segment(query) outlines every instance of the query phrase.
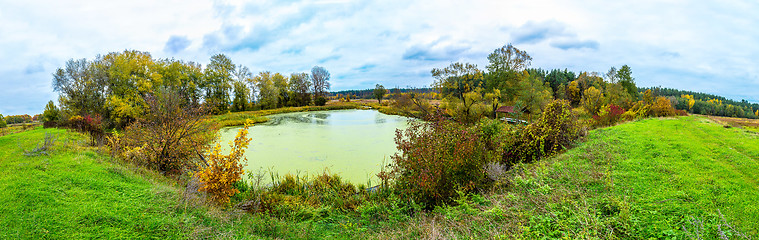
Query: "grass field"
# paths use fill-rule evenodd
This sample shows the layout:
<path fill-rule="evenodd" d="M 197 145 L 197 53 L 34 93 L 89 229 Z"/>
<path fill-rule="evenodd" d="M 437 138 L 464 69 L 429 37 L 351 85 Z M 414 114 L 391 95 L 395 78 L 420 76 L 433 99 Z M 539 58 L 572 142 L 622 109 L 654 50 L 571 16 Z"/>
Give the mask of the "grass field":
<path fill-rule="evenodd" d="M 644 238 L 695 238 L 695 231 L 707 238 L 718 238 L 722 232 L 729 237 L 738 237 L 738 232 L 755 237 L 759 232 L 759 190 L 759 136 L 741 129 L 723 127 L 704 117 L 681 117 L 662 119 L 647 119 L 589 132 L 586 142 L 562 155 L 539 163 L 527 164 L 512 172 L 510 184 L 503 193 L 494 195 L 495 200 L 502 203 L 504 210 L 515 206 L 522 215 L 523 234 L 530 237 L 606 238 L 612 236 L 637 239 Z"/>
<path fill-rule="evenodd" d="M 349 211 L 336 210 L 326 206 L 290 206 L 300 210 L 276 217 L 263 214 L 238 213 L 233 206 L 223 211 L 185 198 L 184 187 L 174 187 L 176 182 L 149 171 L 114 162 L 92 148 L 83 146 L 87 139 L 79 134 L 57 129 L 38 129 L 0 137 L 0 227 L 0 239 L 81 238 L 249 238 L 320 239 L 324 238 L 381 239 L 549 239 L 554 238 L 577 239 L 697 239 L 696 234 L 704 239 L 758 237 L 759 222 L 759 135 L 741 128 L 726 128 L 705 117 L 689 117 L 646 119 L 591 131 L 583 143 L 563 154 L 534 163 L 522 164 L 500 174 L 501 178 L 494 188 L 481 193 L 458 197 L 456 205 L 439 207 L 430 212 L 417 212 L 401 204 L 396 198 L 368 200 Z M 57 138 L 50 155 L 24 156 L 24 152 L 33 149 L 44 140 L 47 133 Z"/>
<path fill-rule="evenodd" d="M 90 239 L 94 238 L 119 239 L 127 238 L 136 239 L 158 238 L 167 239 L 203 238 L 211 236 L 234 236 L 234 228 L 226 215 L 183 198 L 181 189 L 172 185 L 172 181 L 153 173 L 113 163 L 106 157 L 97 153 L 96 149 L 83 146 L 88 142 L 86 137 L 65 129 L 38 129 L 0 137 L 0 217 L 0 239 Z M 25 152 L 40 146 L 46 135 L 54 138 L 55 142 L 47 153 L 34 156 L 25 156 Z"/>

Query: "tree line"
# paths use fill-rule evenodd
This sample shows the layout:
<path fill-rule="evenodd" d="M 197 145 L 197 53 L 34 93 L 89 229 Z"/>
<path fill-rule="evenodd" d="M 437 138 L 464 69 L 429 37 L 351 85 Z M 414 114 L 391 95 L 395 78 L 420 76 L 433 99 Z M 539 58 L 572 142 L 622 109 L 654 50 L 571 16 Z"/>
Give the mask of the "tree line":
<path fill-rule="evenodd" d="M 495 111 L 502 105 L 514 106 L 530 116 L 540 114 L 551 100 L 567 100 L 575 107 L 581 106 L 591 115 L 598 115 L 605 106 L 615 105 L 627 109 L 633 108 L 641 95 L 637 90 L 631 68 L 626 65 L 619 68 L 611 67 L 607 73 L 585 72 L 576 73 L 568 70 L 553 69 L 549 71 L 538 68 L 528 68 L 531 64 L 532 58 L 527 52 L 518 49 L 510 43 L 494 50 L 488 57 L 489 64 L 483 70 L 473 64 L 456 62 L 444 68 L 435 68 L 430 71 L 435 80 L 434 87 L 438 89 L 443 97 L 442 106 L 448 114 L 465 122 L 475 121 L 483 116 L 495 117 Z"/>
<path fill-rule="evenodd" d="M 651 90 L 654 95 L 667 97 L 672 101 L 675 108 L 688 111 L 692 113 L 697 114 L 720 116 L 731 117 L 750 118 L 754 119 L 759 118 L 759 104 L 755 103 L 749 103 L 747 100 L 735 101 L 720 96 L 698 92 L 678 90 L 669 88 L 652 87 L 650 88 L 640 88 L 641 91 Z"/>
<path fill-rule="evenodd" d="M 323 105 L 326 101 L 327 91 L 330 87 L 330 74 L 325 68 L 318 66 L 313 67 L 310 73 L 303 72 L 286 75 L 264 71 L 254 75 L 246 66 L 234 64 L 230 58 L 223 54 L 213 55 L 205 67 L 197 63 L 173 59 L 155 59 L 147 52 L 127 50 L 97 56 L 94 60 L 80 59 L 70 59 L 64 67 L 57 69 L 53 75 L 53 89 L 59 93 L 60 118 L 66 119 L 73 116 L 96 116 L 102 119 L 104 127 L 122 129 L 146 111 L 145 97 L 161 88 L 175 91 L 181 95 L 185 104 L 196 106 L 206 105 L 212 114 L 221 114 L 230 111 L 241 111 L 289 106 L 302 106 L 312 104 Z"/>

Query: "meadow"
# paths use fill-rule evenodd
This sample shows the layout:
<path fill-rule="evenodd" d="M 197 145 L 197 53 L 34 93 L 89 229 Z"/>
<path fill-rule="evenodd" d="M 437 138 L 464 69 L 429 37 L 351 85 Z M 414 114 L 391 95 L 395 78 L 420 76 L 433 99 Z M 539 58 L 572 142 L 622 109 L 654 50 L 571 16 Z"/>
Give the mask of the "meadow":
<path fill-rule="evenodd" d="M 429 211 L 404 203 L 395 195 L 381 191 L 344 195 L 335 189 L 356 188 L 340 181 L 339 176 L 283 177 L 273 186 L 257 188 L 268 191 L 269 199 L 278 199 L 281 206 L 268 212 L 245 213 L 242 194 L 261 194 L 246 188 L 229 205 L 218 207 L 204 201 L 204 196 L 182 181 L 111 159 L 105 150 L 87 146 L 85 136 L 69 130 L 41 128 L 0 137 L 0 212 L 4 217 L 0 222 L 0 238 L 162 238 L 177 239 L 218 238 L 268 238 L 291 239 L 351 238 L 386 239 L 452 238 L 499 239 L 587 238 L 645 238 L 710 239 L 724 237 L 735 239 L 759 236 L 758 182 L 759 134 L 739 128 L 726 128 L 704 116 L 644 119 L 590 131 L 584 140 L 566 152 L 537 162 L 519 164 L 499 174 L 495 186 L 477 193 L 459 195 L 454 204 L 439 206 Z M 320 196 L 305 196 L 304 192 L 290 191 L 301 186 L 315 186 L 319 181 L 329 189 Z M 50 149 L 42 148 L 47 137 Z"/>

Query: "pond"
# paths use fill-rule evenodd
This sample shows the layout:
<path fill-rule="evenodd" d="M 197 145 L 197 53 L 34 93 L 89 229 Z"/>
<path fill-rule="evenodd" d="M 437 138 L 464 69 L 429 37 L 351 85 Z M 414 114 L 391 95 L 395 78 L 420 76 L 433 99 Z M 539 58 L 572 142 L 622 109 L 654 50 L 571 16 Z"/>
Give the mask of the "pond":
<path fill-rule="evenodd" d="M 390 156 L 397 152 L 394 141 L 395 129 L 405 129 L 410 119 L 405 117 L 384 114 L 374 110 L 332 110 L 328 111 L 300 112 L 271 115 L 267 116 L 270 121 L 250 127 L 249 136 L 252 140 L 245 154 L 247 161 L 246 172 L 257 173 L 262 170 L 267 172 L 263 181 L 270 180 L 268 172 L 272 171 L 283 177 L 287 172 L 301 176 L 319 174 L 327 169 L 331 173 L 338 174 L 343 179 L 355 184 L 364 184 L 370 181 L 374 184 L 378 183 L 376 175 L 382 168 L 383 161 L 387 165 L 391 160 Z M 234 139 L 240 127 L 221 129 L 221 143 L 225 144 Z M 227 145 L 225 152 L 229 150 Z"/>

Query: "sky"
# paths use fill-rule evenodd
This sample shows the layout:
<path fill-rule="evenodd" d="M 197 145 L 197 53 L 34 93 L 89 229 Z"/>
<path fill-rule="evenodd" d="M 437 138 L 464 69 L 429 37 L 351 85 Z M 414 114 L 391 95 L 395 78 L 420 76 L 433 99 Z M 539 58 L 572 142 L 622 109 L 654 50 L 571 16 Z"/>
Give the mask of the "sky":
<path fill-rule="evenodd" d="M 531 67 L 547 69 L 567 69 L 572 71 L 605 72 L 611 67 L 630 66 L 637 85 L 641 87 L 659 86 L 715 94 L 736 100 L 759 101 L 759 2 L 752 0 L 695 1 L 665 0 L 610 1 L 514 0 L 420 1 L 398 0 L 363 1 L 343 0 L 243 1 L 149 0 L 115 1 L 20 1 L 0 0 L 0 115 L 40 114 L 49 100 L 57 100 L 58 94 L 51 88 L 52 73 L 70 59 L 93 59 L 99 55 L 127 50 L 147 51 L 156 59 L 173 58 L 207 64 L 212 55 L 222 53 L 254 72 L 267 71 L 284 73 L 307 72 L 314 66 L 322 66 L 331 73 L 332 90 L 367 89 L 379 84 L 389 87 L 423 87 L 433 85 L 430 69 L 446 67 L 454 62 L 470 62 L 485 70 L 488 54 L 509 43 L 531 55 L 533 59 Z"/>

